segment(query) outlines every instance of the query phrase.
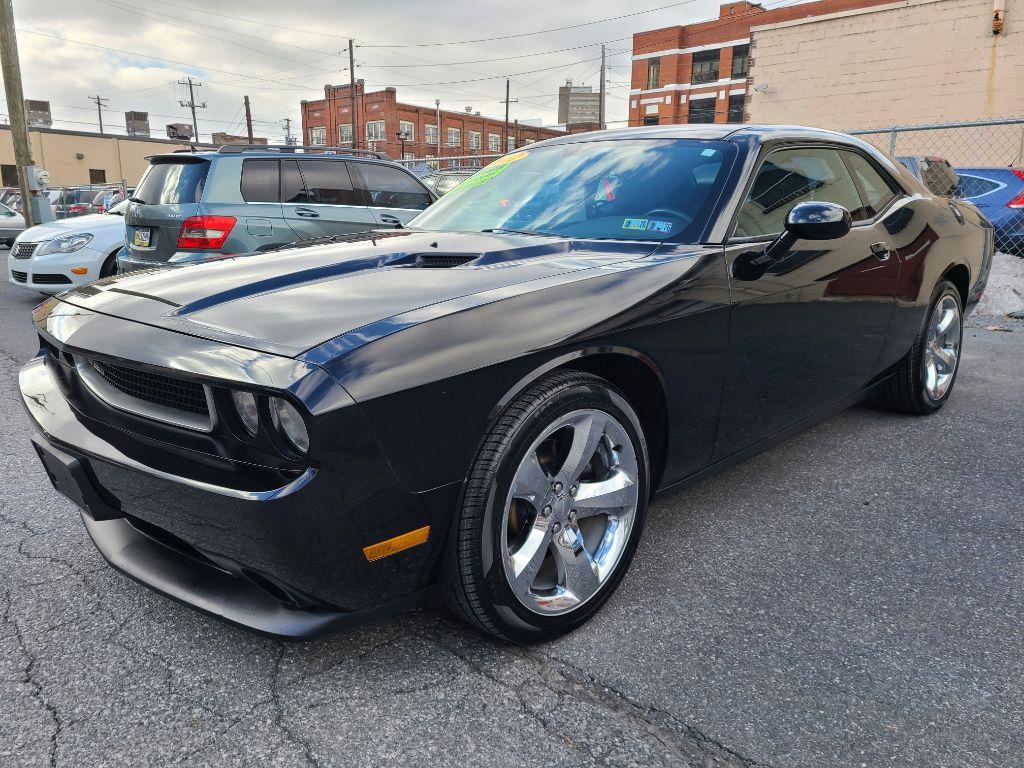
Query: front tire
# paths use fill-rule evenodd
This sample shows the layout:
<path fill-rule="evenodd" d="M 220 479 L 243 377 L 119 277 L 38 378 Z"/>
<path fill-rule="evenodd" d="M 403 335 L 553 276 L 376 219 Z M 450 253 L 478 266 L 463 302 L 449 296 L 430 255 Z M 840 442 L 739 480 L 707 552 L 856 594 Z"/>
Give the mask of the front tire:
<path fill-rule="evenodd" d="M 913 415 L 926 415 L 941 409 L 950 396 L 959 370 L 963 333 L 963 311 L 960 293 L 950 281 L 943 279 L 936 287 L 923 325 L 909 353 L 901 362 L 897 371 L 882 387 L 881 396 L 884 403 L 894 411 Z"/>
<path fill-rule="evenodd" d="M 631 560 L 642 530 L 650 491 L 649 455 L 639 420 L 632 406 L 609 382 L 589 374 L 567 371 L 549 376 L 528 389 L 506 409 L 483 442 L 468 479 L 454 540 L 454 565 L 449 604 L 453 611 L 471 624 L 499 638 L 520 642 L 551 640 L 578 627 L 596 613 L 619 584 Z"/>

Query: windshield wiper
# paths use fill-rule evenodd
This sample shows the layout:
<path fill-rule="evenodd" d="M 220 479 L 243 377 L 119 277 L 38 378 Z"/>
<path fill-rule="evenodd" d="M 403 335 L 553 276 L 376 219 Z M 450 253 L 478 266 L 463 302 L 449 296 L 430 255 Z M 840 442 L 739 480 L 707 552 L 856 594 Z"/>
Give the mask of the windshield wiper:
<path fill-rule="evenodd" d="M 139 198 L 132 196 L 128 198 L 128 202 L 145 205 L 148 204 L 143 200 Z"/>
<path fill-rule="evenodd" d="M 527 235 L 534 236 L 548 237 L 553 236 L 548 234 L 540 232 L 499 227 L 500 228 L 489 228 L 481 230 L 482 233 L 506 233 Z"/>

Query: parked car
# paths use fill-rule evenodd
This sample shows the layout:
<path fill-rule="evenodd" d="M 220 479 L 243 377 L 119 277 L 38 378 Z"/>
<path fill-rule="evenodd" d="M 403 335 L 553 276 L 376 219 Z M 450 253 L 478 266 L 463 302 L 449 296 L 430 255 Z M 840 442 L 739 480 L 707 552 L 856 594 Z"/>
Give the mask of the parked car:
<path fill-rule="evenodd" d="M 25 221 L 22 215 L 11 208 L 4 204 L 0 203 L 0 241 L 9 248 L 13 246 L 15 239 L 25 230 Z"/>
<path fill-rule="evenodd" d="M 956 171 L 946 159 L 933 156 L 905 156 L 896 158 L 909 169 L 914 176 L 936 195 L 944 197 L 952 197 L 957 195 L 959 187 L 959 179 Z"/>
<path fill-rule="evenodd" d="M 129 254 L 119 260 L 122 271 L 161 266 L 178 266 L 230 255 L 265 250 L 294 240 L 360 232 L 383 227 L 392 228 L 403 225 L 437 199 L 412 173 L 377 152 L 338 149 L 332 154 L 297 153 L 296 147 L 224 146 L 217 151 L 177 153 L 154 156 L 136 190 L 126 216 Z"/>
<path fill-rule="evenodd" d="M 129 203 L 125 201 L 105 214 L 94 214 L 62 219 L 35 226 L 21 233 L 15 240 L 8 255 L 9 281 L 16 286 L 47 294 L 59 292 L 115 274 L 117 267 L 117 255 L 125 241 L 124 213 Z"/>
<path fill-rule="evenodd" d="M 974 204 L 994 225 L 997 250 L 1024 258 L 1024 170 L 1019 168 L 981 167 L 958 169 L 961 187 L 960 196 Z"/>
<path fill-rule="evenodd" d="M 56 488 L 82 508 L 85 526 L 110 564 L 175 600 L 273 636 L 312 637 L 414 606 L 445 604 L 485 632 L 518 641 L 536 641 L 569 632 L 593 615 L 621 581 L 639 540 L 651 492 L 693 484 L 874 393 L 898 413 L 925 415 L 941 409 L 951 396 L 961 360 L 963 319 L 981 299 L 992 260 L 990 226 L 972 204 L 936 197 L 899 164 L 859 139 L 827 131 L 773 126 L 675 125 L 598 132 L 543 141 L 495 161 L 400 230 L 336 236 L 347 241 L 119 278 L 46 301 L 33 313 L 42 349 L 19 373 L 21 395 L 36 427 L 35 446 Z M 197 160 L 186 160 L 173 186 L 191 188 Z"/>

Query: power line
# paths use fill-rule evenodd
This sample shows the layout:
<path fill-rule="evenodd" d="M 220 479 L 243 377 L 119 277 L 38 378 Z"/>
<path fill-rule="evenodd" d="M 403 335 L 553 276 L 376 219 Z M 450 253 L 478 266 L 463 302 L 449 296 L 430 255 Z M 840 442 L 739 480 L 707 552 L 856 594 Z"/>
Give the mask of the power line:
<path fill-rule="evenodd" d="M 679 0 L 681 1 L 653 8 L 585 22 L 558 27 L 506 35 L 457 41 L 406 44 L 368 45 L 363 47 L 378 47 L 397 48 L 446 46 L 498 41 L 579 28 L 642 15 L 697 2 L 697 0 Z"/>

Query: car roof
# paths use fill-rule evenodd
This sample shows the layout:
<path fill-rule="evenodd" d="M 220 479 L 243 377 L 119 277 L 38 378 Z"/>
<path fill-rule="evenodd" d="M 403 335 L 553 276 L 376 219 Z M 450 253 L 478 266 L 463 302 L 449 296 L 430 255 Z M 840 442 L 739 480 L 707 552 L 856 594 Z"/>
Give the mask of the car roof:
<path fill-rule="evenodd" d="M 724 140 L 745 137 L 755 137 L 761 140 L 821 140 L 854 144 L 861 144 L 859 140 L 846 134 L 824 129 L 795 125 L 706 124 L 674 124 L 667 125 L 631 127 L 568 135 L 538 142 L 537 145 L 552 145 L 568 143 L 622 139 L 667 139 Z"/>
<path fill-rule="evenodd" d="M 284 152 L 272 150 L 254 150 L 248 149 L 244 152 L 219 152 L 215 150 L 203 150 L 162 153 L 146 156 L 146 161 L 163 160 L 179 160 L 186 159 L 211 160 L 215 158 L 235 157 L 267 159 L 302 159 L 319 158 L 335 160 L 340 159 L 382 163 L 394 165 L 400 165 L 394 159 L 373 157 L 360 154 L 349 154 L 340 151 L 334 152 Z"/>

